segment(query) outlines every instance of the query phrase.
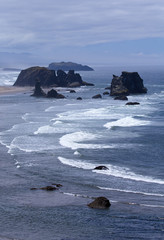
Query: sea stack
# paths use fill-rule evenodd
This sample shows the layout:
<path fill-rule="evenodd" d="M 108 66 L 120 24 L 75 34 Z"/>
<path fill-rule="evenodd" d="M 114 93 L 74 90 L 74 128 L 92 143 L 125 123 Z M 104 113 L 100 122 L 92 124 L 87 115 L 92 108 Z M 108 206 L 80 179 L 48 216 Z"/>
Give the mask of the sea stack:
<path fill-rule="evenodd" d="M 127 72 L 123 71 L 120 77 L 113 75 L 113 78 L 111 84 L 111 88 L 110 95 L 113 96 L 118 96 L 122 95 L 126 96 L 130 94 L 138 94 L 147 93 L 147 89 L 145 88 L 143 84 L 143 80 L 139 75 L 137 72 Z"/>

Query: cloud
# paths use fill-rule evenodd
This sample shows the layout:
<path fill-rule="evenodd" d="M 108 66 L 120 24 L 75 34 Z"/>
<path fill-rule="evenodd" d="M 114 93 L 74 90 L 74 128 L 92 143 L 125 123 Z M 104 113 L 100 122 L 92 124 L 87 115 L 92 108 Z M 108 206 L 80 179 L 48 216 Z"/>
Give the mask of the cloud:
<path fill-rule="evenodd" d="M 162 0 L 110 0 L 100 0 L 102 1 L 88 0 L 79 1 L 77 0 L 30 0 L 26 1 L 14 0 L 0 0 L 0 51 L 9 51 L 37 53 L 50 53 L 55 52 L 57 48 L 78 46 L 76 47 L 83 47 L 102 43 L 119 42 L 129 40 L 134 40 L 146 38 L 164 38 L 164 33 L 163 29 L 164 23 L 164 1 Z"/>

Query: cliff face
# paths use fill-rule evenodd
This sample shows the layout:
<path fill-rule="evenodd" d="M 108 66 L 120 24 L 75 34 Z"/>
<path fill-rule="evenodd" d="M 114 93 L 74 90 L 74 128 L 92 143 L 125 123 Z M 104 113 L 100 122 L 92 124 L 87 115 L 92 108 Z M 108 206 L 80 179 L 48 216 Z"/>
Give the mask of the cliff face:
<path fill-rule="evenodd" d="M 57 87 L 78 87 L 82 85 L 87 85 L 87 83 L 83 82 L 81 77 L 80 74 L 75 73 L 73 70 L 71 70 L 67 73 L 61 70 L 58 70 L 57 73 L 53 70 L 50 70 L 44 67 L 32 67 L 21 71 L 15 83 L 14 82 L 14 86 L 35 86 L 36 81 L 40 80 L 39 81 L 41 86 L 44 87 L 56 86 Z"/>
<path fill-rule="evenodd" d="M 113 78 L 111 84 L 111 90 L 110 95 L 113 96 L 127 95 L 132 94 L 136 94 L 147 93 L 147 89 L 144 87 L 143 83 L 143 79 L 141 79 L 141 78 L 137 72 L 122 72 L 121 76 L 120 77 L 113 75 Z"/>

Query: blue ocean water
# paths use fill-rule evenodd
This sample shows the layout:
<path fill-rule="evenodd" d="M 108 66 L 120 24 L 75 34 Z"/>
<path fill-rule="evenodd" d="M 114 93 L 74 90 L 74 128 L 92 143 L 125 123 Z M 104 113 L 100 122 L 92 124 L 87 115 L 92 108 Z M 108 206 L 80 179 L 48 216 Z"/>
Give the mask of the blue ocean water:
<path fill-rule="evenodd" d="M 0 239 L 36 240 L 51 239 L 75 240 L 116 239 L 163 239 L 164 235 L 164 127 L 163 119 L 164 115 L 163 107 L 164 103 L 164 71 L 162 67 L 97 67 L 94 72 L 80 72 L 84 80 L 95 84 L 94 87 L 83 87 L 75 89 L 77 93 L 70 93 L 68 89 L 59 88 L 58 91 L 65 95 L 67 99 L 41 99 L 30 97 L 31 92 L 4 95 L 0 95 L 0 150 L 1 154 L 0 167 Z M 148 94 L 128 96 L 129 101 L 137 101 L 141 105 L 125 106 L 126 101 L 116 101 L 111 97 L 103 94 L 105 87 L 110 86 L 112 74 L 119 75 L 124 71 L 138 71 L 148 89 Z M 94 197 L 105 196 L 112 202 L 109 210 L 94 210 L 87 207 Z M 12 85 L 19 73 L 13 72 L 7 72 L 0 70 L 0 85 Z M 49 192 L 39 190 L 31 191 L 32 186 L 38 188 L 53 184 L 58 183 L 63 185 L 59 191 Z M 98 165 L 106 165 L 109 170 L 93 170 Z M 91 99 L 94 95 L 99 93 L 103 95 L 102 99 Z M 83 101 L 77 101 L 76 97 L 82 97 Z"/>

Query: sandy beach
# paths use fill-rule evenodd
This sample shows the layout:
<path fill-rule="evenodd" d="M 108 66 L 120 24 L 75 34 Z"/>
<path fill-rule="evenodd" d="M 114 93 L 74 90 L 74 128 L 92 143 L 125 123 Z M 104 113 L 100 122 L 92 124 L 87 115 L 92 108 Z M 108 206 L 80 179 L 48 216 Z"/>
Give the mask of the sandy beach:
<path fill-rule="evenodd" d="M 8 86 L 0 86 L 0 95 L 7 94 L 11 94 L 23 92 L 26 93 L 30 91 L 32 91 L 33 88 L 31 87 L 22 87 Z"/>

